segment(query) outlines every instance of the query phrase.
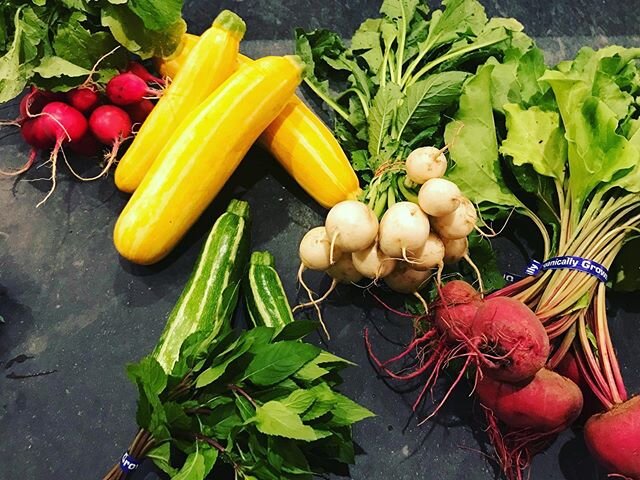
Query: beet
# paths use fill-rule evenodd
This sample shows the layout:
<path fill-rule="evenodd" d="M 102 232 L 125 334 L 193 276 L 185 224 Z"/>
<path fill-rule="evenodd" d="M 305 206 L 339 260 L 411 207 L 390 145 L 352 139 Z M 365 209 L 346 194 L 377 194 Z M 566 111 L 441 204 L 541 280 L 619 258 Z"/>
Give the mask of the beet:
<path fill-rule="evenodd" d="M 622 475 L 635 479 L 640 479 L 640 396 L 636 396 L 623 403 L 615 405 L 609 412 L 593 415 L 584 426 L 584 435 L 587 446 L 598 462 L 611 473 Z"/>
<path fill-rule="evenodd" d="M 474 342 L 485 357 L 485 362 L 482 366 L 482 372 L 498 380 L 510 382 L 520 382 L 532 377 L 545 365 L 550 349 L 549 338 L 542 324 L 533 311 L 523 303 L 515 299 L 507 297 L 495 297 L 485 300 L 478 310 L 471 326 L 471 331 Z"/>
<path fill-rule="evenodd" d="M 544 368 L 539 370 L 533 378 L 520 384 L 514 384 L 498 381 L 486 376 L 478 383 L 476 391 L 483 405 L 491 410 L 497 418 L 513 429 L 530 429 L 540 432 L 554 432 L 562 430 L 570 426 L 579 416 L 583 406 L 583 399 L 582 392 L 576 384 L 567 378 L 553 371 Z"/>
<path fill-rule="evenodd" d="M 441 332 L 445 333 L 450 341 L 463 341 L 471 336 L 471 325 L 477 312 L 483 301 L 481 296 L 475 288 L 465 281 L 459 280 L 455 280 L 445 284 L 439 291 L 439 299 L 436 306 L 435 315 L 435 321 L 437 326 Z"/>

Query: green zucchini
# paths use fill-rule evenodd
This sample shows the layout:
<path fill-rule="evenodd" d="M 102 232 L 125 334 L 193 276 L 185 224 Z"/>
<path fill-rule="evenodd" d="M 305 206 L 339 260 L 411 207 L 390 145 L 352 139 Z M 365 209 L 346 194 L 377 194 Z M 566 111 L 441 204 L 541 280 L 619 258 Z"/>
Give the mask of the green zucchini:
<path fill-rule="evenodd" d="M 293 315 L 280 278 L 276 270 L 274 257 L 268 252 L 253 252 L 251 258 L 246 280 L 245 301 L 251 320 L 255 326 L 263 326 L 274 327 L 279 331 L 286 325 L 294 321 Z"/>
<path fill-rule="evenodd" d="M 237 302 L 240 283 L 245 273 L 250 246 L 250 213 L 248 203 L 238 200 L 232 200 L 224 213 L 216 221 L 208 237 L 189 280 L 171 313 L 161 337 L 152 354 L 168 374 L 178 358 L 182 344 L 187 337 L 198 330 L 215 337 L 221 331 L 229 329 L 231 318 Z"/>

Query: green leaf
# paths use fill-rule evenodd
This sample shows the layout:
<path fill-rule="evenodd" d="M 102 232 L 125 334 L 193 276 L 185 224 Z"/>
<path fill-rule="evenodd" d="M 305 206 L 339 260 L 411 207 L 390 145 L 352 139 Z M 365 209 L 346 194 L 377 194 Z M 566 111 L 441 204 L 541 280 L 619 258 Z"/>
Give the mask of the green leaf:
<path fill-rule="evenodd" d="M 244 380 L 250 380 L 253 384 L 265 386 L 275 384 L 292 375 L 319 354 L 320 350 L 316 347 L 312 345 L 299 342 L 289 341 L 284 341 L 273 344 L 266 345 L 255 351 L 256 355 L 249 365 L 244 376 Z"/>
<path fill-rule="evenodd" d="M 300 389 L 293 392 L 287 397 L 281 400 L 282 404 L 294 411 L 296 413 L 301 415 L 314 403 L 315 399 L 315 394 L 311 391 Z"/>
<path fill-rule="evenodd" d="M 313 441 L 318 438 L 315 433 L 313 428 L 303 424 L 299 415 L 292 409 L 278 401 L 270 401 L 263 405 L 258 407 L 256 411 L 256 426 L 260 432 L 265 434 L 306 441 Z"/>
<path fill-rule="evenodd" d="M 172 477 L 177 474 L 177 469 L 171 466 L 170 444 L 169 442 L 165 442 L 154 448 L 147 453 L 146 457 L 152 460 L 157 467 L 164 472 Z"/>
<path fill-rule="evenodd" d="M 487 19 L 485 11 L 481 4 L 475 0 L 443 0 L 444 10 L 438 10 L 433 12 L 430 23 L 428 37 L 419 48 L 424 51 L 429 51 L 440 45 L 451 42 L 459 38 L 463 34 L 469 32 L 479 33 L 487 22 Z"/>
<path fill-rule="evenodd" d="M 320 322 L 308 320 L 295 320 L 297 321 L 285 325 L 278 333 L 274 339 L 274 342 L 286 340 L 298 340 L 303 338 L 317 330 Z"/>
<path fill-rule="evenodd" d="M 148 356 L 145 357 L 136 364 L 130 364 L 126 366 L 128 376 L 132 382 L 142 384 L 151 392 L 157 395 L 163 392 L 167 384 L 167 375 L 155 358 Z"/>
<path fill-rule="evenodd" d="M 474 231 L 469 237 L 469 254 L 471 258 L 477 266 L 480 271 L 485 291 L 490 292 L 495 291 L 501 288 L 505 285 L 505 280 L 503 274 L 498 265 L 496 255 L 489 240 L 483 237 Z M 464 271 L 472 278 L 476 274 L 469 268 Z"/>
<path fill-rule="evenodd" d="M 204 480 L 205 474 L 205 460 L 203 455 L 197 450 L 188 456 L 183 466 L 177 474 L 171 478 L 173 480 Z"/>
<path fill-rule="evenodd" d="M 39 66 L 34 68 L 33 72 L 44 78 L 61 77 L 87 77 L 90 71 L 66 60 L 60 57 L 53 56 L 49 56 L 42 61 Z"/>
<path fill-rule="evenodd" d="M 253 344 L 253 338 L 245 338 L 228 354 L 226 353 L 221 354 L 216 360 L 216 364 L 213 366 L 203 371 L 196 379 L 196 388 L 201 388 L 212 383 L 223 375 L 229 366 L 241 356 L 250 350 Z M 217 363 L 223 355 L 226 357 L 221 363 Z"/>
<path fill-rule="evenodd" d="M 408 22 L 412 20 L 419 2 L 418 0 L 384 0 L 379 11 L 390 19 L 395 20 L 403 18 Z"/>
<path fill-rule="evenodd" d="M 183 35 L 186 31 L 186 23 L 181 19 L 165 29 L 155 32 L 144 28 L 142 20 L 124 5 L 107 5 L 101 11 L 101 21 L 103 26 L 108 27 L 116 40 L 131 52 L 145 59 L 155 56 L 166 57 L 171 55 L 178 46 Z"/>
<path fill-rule="evenodd" d="M 596 52 L 590 49 L 582 49 L 574 61 L 560 69 L 547 71 L 541 79 L 550 85 L 554 93 L 563 122 L 568 146 L 569 180 L 569 189 L 573 205 L 572 209 L 578 214 L 598 186 L 603 193 L 614 186 L 620 186 L 634 192 L 639 191 L 640 184 L 629 180 L 628 176 L 611 183 L 613 179 L 619 177 L 619 173 L 636 166 L 639 160 L 637 149 L 633 148 L 625 137 L 617 133 L 618 118 L 615 112 L 606 101 L 611 102 L 610 91 L 605 96 L 605 100 L 600 99 L 592 94 L 604 92 L 594 92 L 594 85 L 599 69 L 608 56 L 620 56 L 624 65 L 640 55 L 640 49 L 623 49 L 619 47 L 609 47 Z"/>
<path fill-rule="evenodd" d="M 567 159 L 567 143 L 564 137 L 564 133 L 560 126 L 560 118 L 558 113 L 554 111 L 544 111 L 537 107 L 532 107 L 526 110 L 515 104 L 506 104 L 504 108 L 506 115 L 507 137 L 503 142 L 500 148 L 500 152 L 511 157 L 514 164 L 519 166 L 530 163 L 538 174 L 553 178 L 561 184 L 565 181 L 565 163 Z"/>
<path fill-rule="evenodd" d="M 181 20 L 182 0 L 131 0 L 126 3 L 129 9 L 133 12 L 142 20 L 145 27 L 151 30 L 160 31 L 171 27 Z"/>
<path fill-rule="evenodd" d="M 457 103 L 461 93 L 463 84 L 469 75 L 465 72 L 452 71 L 431 75 L 425 79 L 410 85 L 406 91 L 406 97 L 398 109 L 396 121 L 399 138 L 409 135 L 414 136 L 418 134 L 420 130 L 440 122 L 442 111 Z"/>
<path fill-rule="evenodd" d="M 446 126 L 445 140 L 449 147 L 450 156 L 455 165 L 446 176 L 459 186 L 461 190 L 472 202 L 481 206 L 488 203 L 492 206 L 502 208 L 522 207 L 522 204 L 506 186 L 500 167 L 497 139 L 490 92 L 492 65 L 481 66 L 476 75 L 465 84 L 461 97 L 459 109 L 454 120 Z"/>
<path fill-rule="evenodd" d="M 10 100 L 20 94 L 24 89 L 27 83 L 27 67 L 20 62 L 20 53 L 22 42 L 23 23 L 20 19 L 21 10 L 19 9 L 15 12 L 14 25 L 15 30 L 10 49 L 0 58 L 0 103 Z"/>
<path fill-rule="evenodd" d="M 322 377 L 331 371 L 320 366 L 314 362 L 310 362 L 297 371 L 294 376 L 298 379 L 304 381 L 308 382 L 312 382 Z"/>
<path fill-rule="evenodd" d="M 390 135 L 389 128 L 391 126 L 398 103 L 402 96 L 400 87 L 394 83 L 387 83 L 384 88 L 380 88 L 373 100 L 368 119 L 368 134 L 369 140 L 368 147 L 370 154 L 374 156 L 379 154 L 387 142 Z"/>
<path fill-rule="evenodd" d="M 376 415 L 364 407 L 363 407 L 347 397 L 336 392 L 334 392 L 334 404 L 332 410 L 331 408 L 332 418 L 331 423 L 336 425 L 345 426 L 350 425 Z"/>

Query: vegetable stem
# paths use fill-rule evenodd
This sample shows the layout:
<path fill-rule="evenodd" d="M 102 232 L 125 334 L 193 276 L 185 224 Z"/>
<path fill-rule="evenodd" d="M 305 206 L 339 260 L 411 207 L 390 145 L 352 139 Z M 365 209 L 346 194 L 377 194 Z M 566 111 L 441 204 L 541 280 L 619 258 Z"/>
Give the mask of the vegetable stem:
<path fill-rule="evenodd" d="M 318 96 L 328 105 L 339 115 L 346 121 L 351 124 L 350 118 L 348 113 L 341 107 L 330 97 L 323 92 L 312 82 L 305 78 L 305 82 L 314 93 Z"/>

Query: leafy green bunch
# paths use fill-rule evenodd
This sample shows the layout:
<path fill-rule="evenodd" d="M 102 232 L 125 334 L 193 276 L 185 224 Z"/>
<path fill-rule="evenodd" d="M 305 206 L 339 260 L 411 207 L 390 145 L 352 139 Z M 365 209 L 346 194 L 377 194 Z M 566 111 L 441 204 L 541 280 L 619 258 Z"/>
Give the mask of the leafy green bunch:
<path fill-rule="evenodd" d="M 470 81 L 478 66 L 489 62 L 496 65 L 496 73 L 507 88 L 523 74 L 504 64 L 511 58 L 529 55 L 529 61 L 539 60 L 532 41 L 522 32 L 522 25 L 513 19 L 488 18 L 482 5 L 477 0 L 444 0 L 442 10 L 430 11 L 427 5 L 417 0 L 385 0 L 380 8 L 381 18 L 366 20 L 355 33 L 348 47 L 337 34 L 327 30 L 296 31 L 296 49 L 308 66 L 307 84 L 335 113 L 335 132 L 364 184 L 365 198 L 379 215 L 398 199 L 416 200 L 415 187 L 405 177 L 404 160 L 413 149 L 427 145 L 443 147 L 446 141 L 450 149 L 456 139 L 450 134 L 445 138 L 445 128 L 458 105 L 463 86 Z"/>
<path fill-rule="evenodd" d="M 124 66 L 127 58 L 127 51 L 144 59 L 157 55 L 168 55 L 174 51 L 187 27 L 181 16 L 182 0 L 6 0 L 0 3 L 0 103 L 18 96 L 29 83 L 48 90 L 64 91 L 82 83 L 101 58 L 107 56 L 100 63 L 94 79 L 104 83 L 115 73 L 115 68 Z M 111 53 L 119 45 L 125 47 Z"/>
<path fill-rule="evenodd" d="M 345 464 L 354 463 L 354 449 L 351 437 L 351 425 L 374 414 L 334 390 L 341 381 L 339 371 L 351 363 L 300 339 L 317 328 L 316 322 L 298 321 L 286 326 L 280 331 L 267 327 L 257 327 L 241 333 L 232 332 L 212 338 L 197 332 L 184 341 L 179 359 L 168 376 L 153 356 L 146 357 L 136 364 L 129 365 L 128 374 L 139 390 L 137 421 L 142 430 L 128 450 L 135 457 L 147 456 L 175 480 L 200 480 L 205 478 L 218 461 L 231 466 L 239 479 L 311 479 L 314 474 L 344 471 Z M 111 473 L 120 474 L 116 465 Z"/>

